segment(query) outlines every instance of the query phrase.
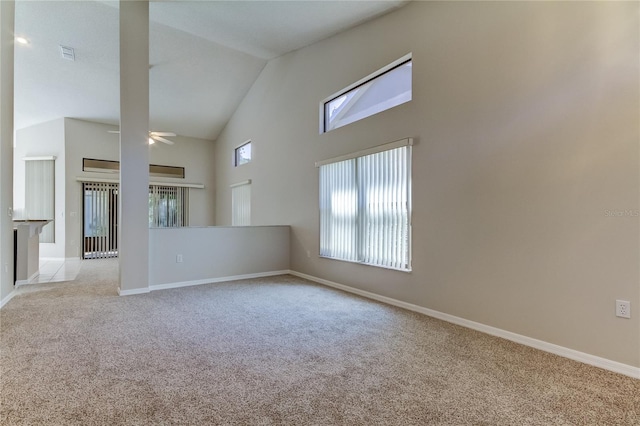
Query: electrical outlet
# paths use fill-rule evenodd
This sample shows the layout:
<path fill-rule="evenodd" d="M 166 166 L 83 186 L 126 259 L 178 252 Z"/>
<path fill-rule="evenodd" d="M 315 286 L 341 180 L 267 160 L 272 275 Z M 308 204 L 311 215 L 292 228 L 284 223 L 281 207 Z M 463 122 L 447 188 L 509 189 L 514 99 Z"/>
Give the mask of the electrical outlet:
<path fill-rule="evenodd" d="M 178 254 L 177 256 L 176 254 L 176 263 L 183 263 L 183 256 L 182 254 Z"/>
<path fill-rule="evenodd" d="M 616 316 L 618 317 L 627 318 L 631 318 L 630 303 L 629 301 L 620 300 L 616 300 Z"/>

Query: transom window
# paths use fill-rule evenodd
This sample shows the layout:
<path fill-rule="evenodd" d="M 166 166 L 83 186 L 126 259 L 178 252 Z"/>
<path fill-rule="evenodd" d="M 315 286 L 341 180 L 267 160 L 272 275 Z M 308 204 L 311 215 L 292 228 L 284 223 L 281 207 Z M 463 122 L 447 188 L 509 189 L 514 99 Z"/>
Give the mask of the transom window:
<path fill-rule="evenodd" d="M 410 101 L 412 97 L 412 64 L 411 53 L 331 96 L 321 104 L 321 134 L 365 118 Z"/>
<path fill-rule="evenodd" d="M 406 271 L 411 271 L 410 251 L 411 223 L 411 138 L 349 156 L 318 163 L 320 179 L 320 256 L 335 259 Z"/>

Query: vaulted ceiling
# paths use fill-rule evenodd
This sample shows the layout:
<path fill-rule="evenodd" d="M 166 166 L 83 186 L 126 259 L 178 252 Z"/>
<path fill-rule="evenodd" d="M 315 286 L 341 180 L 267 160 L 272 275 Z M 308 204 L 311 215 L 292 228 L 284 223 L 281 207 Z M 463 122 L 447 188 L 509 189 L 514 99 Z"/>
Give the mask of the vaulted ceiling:
<path fill-rule="evenodd" d="M 408 2 L 395 0 L 375 1 L 155 1 L 150 4 L 150 122 L 152 130 L 171 131 L 184 136 L 213 139 L 217 137 L 269 59 L 306 46 L 398 8 Z M 15 55 L 15 123 L 17 129 L 62 117 L 70 117 L 112 124 L 119 123 L 119 45 L 118 2 L 102 1 L 35 1 L 17 0 L 16 5 L 16 35 L 24 37 L 30 42 L 26 45 L 17 44 Z M 61 58 L 60 45 L 75 48 L 75 62 Z"/>

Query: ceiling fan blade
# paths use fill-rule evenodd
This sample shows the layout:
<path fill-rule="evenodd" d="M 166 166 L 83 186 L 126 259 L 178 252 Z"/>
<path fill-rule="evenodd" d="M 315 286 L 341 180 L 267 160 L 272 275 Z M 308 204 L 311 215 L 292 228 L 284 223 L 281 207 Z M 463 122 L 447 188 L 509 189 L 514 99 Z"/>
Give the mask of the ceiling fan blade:
<path fill-rule="evenodd" d="M 162 142 L 169 145 L 174 145 L 174 142 L 163 137 L 161 136 L 176 136 L 176 134 L 172 132 L 154 132 L 150 131 L 149 133 L 149 137 L 154 140 L 157 141 Z M 109 130 L 108 133 L 120 134 L 120 130 Z"/>
<path fill-rule="evenodd" d="M 174 142 L 170 140 L 164 138 L 160 136 L 155 135 L 151 135 L 151 138 L 157 141 L 159 141 L 170 145 L 174 145 Z"/>

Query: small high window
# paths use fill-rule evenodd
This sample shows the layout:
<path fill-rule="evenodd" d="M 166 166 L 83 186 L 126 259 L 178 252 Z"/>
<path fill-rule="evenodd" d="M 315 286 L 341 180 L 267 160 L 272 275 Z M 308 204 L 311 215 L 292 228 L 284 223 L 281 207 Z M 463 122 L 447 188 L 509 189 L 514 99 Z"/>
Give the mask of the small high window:
<path fill-rule="evenodd" d="M 234 164 L 236 167 L 250 162 L 252 158 L 252 145 L 251 141 L 248 141 L 243 144 L 235 149 L 234 160 Z"/>
<path fill-rule="evenodd" d="M 412 63 L 411 54 L 402 58 L 331 96 L 321 103 L 321 134 L 330 131 L 410 101 L 412 97 Z"/>

